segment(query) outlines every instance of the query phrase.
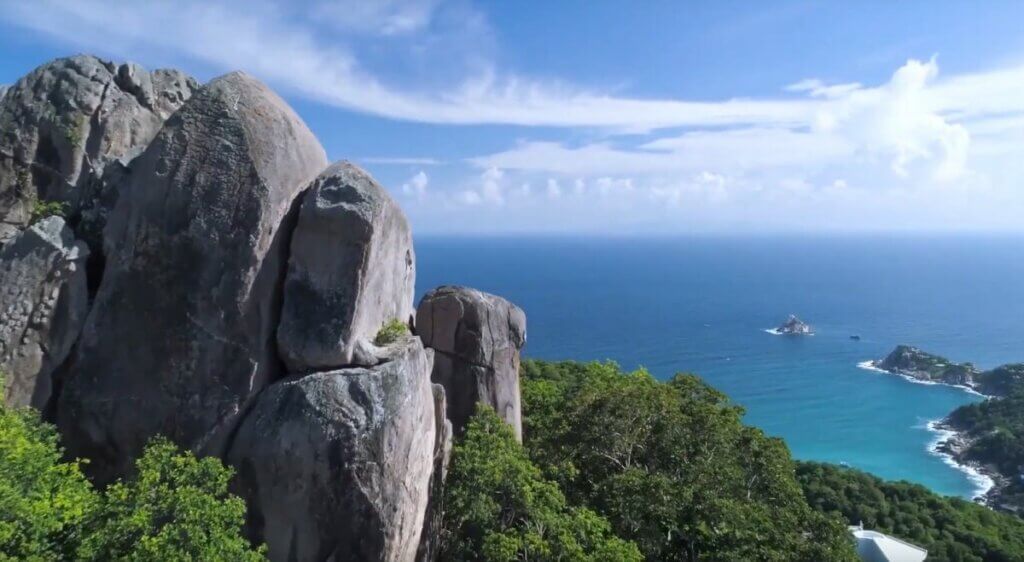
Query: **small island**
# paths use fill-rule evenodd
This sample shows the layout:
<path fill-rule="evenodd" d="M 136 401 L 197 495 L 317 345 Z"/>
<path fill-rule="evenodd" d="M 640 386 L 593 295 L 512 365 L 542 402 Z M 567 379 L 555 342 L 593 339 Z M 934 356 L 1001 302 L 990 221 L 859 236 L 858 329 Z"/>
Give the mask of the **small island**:
<path fill-rule="evenodd" d="M 773 330 L 773 333 L 784 335 L 812 335 L 813 332 L 810 326 L 802 321 L 796 316 L 791 314 L 786 322 L 777 328 Z"/>
<path fill-rule="evenodd" d="M 925 352 L 915 347 L 907 345 L 899 345 L 882 360 L 872 362 L 875 368 L 920 381 L 962 386 L 974 389 L 980 371 L 970 363 L 956 363 L 937 355 Z"/>

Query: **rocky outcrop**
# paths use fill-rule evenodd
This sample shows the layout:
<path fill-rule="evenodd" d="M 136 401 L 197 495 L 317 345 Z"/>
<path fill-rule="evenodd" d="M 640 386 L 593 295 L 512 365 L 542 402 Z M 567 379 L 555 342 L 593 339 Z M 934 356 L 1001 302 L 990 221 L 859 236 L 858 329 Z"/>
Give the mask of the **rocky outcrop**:
<path fill-rule="evenodd" d="M 503 298 L 465 287 L 443 286 L 427 293 L 418 306 L 416 323 L 417 331 L 425 344 L 436 351 L 432 380 L 445 388 L 448 418 L 457 434 L 464 429 L 478 402 L 489 405 L 515 429 L 516 436 L 521 439 L 521 415 L 519 381 L 520 351 L 526 341 L 526 317 L 521 309 Z"/>
<path fill-rule="evenodd" d="M 148 438 L 162 433 L 181 445 L 205 453 L 218 454 L 244 408 L 265 385 L 283 375 L 275 344 L 284 274 L 298 195 L 327 163 L 323 149 L 299 117 L 270 89 L 243 73 L 230 73 L 202 87 L 167 123 L 143 154 L 133 162 L 130 182 L 119 198 L 105 231 L 107 260 L 104 276 L 78 346 L 68 380 L 58 403 L 57 421 L 70 454 L 90 458 L 89 470 L 102 482 L 125 472 Z"/>
<path fill-rule="evenodd" d="M 36 201 L 62 202 L 77 232 L 79 222 L 86 222 L 84 238 L 95 251 L 111 201 L 111 179 L 102 180 L 110 162 L 127 163 L 144 149 L 159 131 L 164 121 L 190 97 L 198 86 L 193 79 L 175 69 L 150 72 L 132 63 L 118 65 L 90 56 L 81 55 L 53 61 L 38 68 L 11 86 L 0 102 L 0 244 L 28 225 Z"/>
<path fill-rule="evenodd" d="M 424 523 L 430 479 L 435 459 L 435 397 L 430 385 L 431 352 L 423 348 L 418 338 L 408 336 L 386 349 L 384 363 L 368 368 L 359 367 L 292 377 L 266 388 L 239 428 L 227 458 L 237 468 L 239 489 L 249 502 L 249 530 L 254 539 L 266 542 L 271 560 L 290 561 L 410 561 L 415 555 Z"/>
<path fill-rule="evenodd" d="M 813 333 L 812 328 L 794 315 L 790 315 L 786 322 L 774 330 L 776 334 L 791 335 L 809 335 Z"/>
<path fill-rule="evenodd" d="M 925 352 L 915 347 L 904 345 L 899 345 L 882 360 L 874 363 L 875 367 L 892 373 L 922 381 L 971 387 L 975 386 L 975 377 L 981 372 L 970 363 L 954 363 L 943 357 Z"/>
<path fill-rule="evenodd" d="M 291 245 L 281 322 L 277 335 L 280 352 L 290 372 L 301 372 L 353 365 L 372 365 L 376 363 L 372 341 L 382 326 L 391 320 L 409 321 L 412 312 L 415 272 L 411 232 L 404 214 L 383 188 L 364 171 L 348 162 L 340 162 L 331 166 L 314 181 L 303 201 Z"/>
<path fill-rule="evenodd" d="M 5 403 L 9 406 L 21 407 L 29 405 L 43 410 L 51 396 L 53 371 L 67 358 L 85 320 L 88 300 L 84 263 L 89 251 L 83 242 L 77 241 L 61 217 L 50 217 L 42 220 L 18 235 L 0 250 L 0 371 L 6 375 Z"/>

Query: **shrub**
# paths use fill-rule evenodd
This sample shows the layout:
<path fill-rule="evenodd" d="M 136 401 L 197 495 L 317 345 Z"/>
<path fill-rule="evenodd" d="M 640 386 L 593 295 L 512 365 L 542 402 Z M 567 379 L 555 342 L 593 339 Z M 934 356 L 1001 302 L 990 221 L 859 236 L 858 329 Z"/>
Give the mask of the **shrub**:
<path fill-rule="evenodd" d="M 30 215 L 30 224 L 34 224 L 45 218 L 52 216 L 59 216 L 64 217 L 66 212 L 66 204 L 58 201 L 45 201 L 34 197 L 31 202 Z"/>
<path fill-rule="evenodd" d="M 523 363 L 523 432 L 529 456 L 559 483 L 571 503 L 588 507 L 609 520 L 618 536 L 634 541 L 648 560 L 681 561 L 707 560 L 856 561 L 849 534 L 838 519 L 814 512 L 805 501 L 794 475 L 794 465 L 784 443 L 742 423 L 743 410 L 695 376 L 680 374 L 663 383 L 643 370 L 625 374 L 613 363 L 553 363 L 529 361 Z"/>
<path fill-rule="evenodd" d="M 386 323 L 378 332 L 374 340 L 374 344 L 378 346 L 385 346 L 395 342 L 403 336 L 408 335 L 410 332 L 408 325 L 400 320 L 396 319 L 392 319 Z"/>

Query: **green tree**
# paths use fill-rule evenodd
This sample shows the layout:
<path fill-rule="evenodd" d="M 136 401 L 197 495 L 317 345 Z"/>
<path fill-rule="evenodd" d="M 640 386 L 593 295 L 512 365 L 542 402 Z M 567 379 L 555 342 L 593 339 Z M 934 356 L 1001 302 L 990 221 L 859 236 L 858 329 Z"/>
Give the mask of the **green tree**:
<path fill-rule="evenodd" d="M 255 549 L 240 535 L 246 509 L 242 500 L 226 493 L 231 471 L 214 458 L 198 459 L 190 453 L 180 453 L 175 446 L 162 439 L 154 439 L 136 465 L 138 475 L 132 480 L 115 483 L 100 493 L 84 478 L 79 461 L 65 462 L 55 429 L 39 419 L 38 413 L 28 409 L 12 409 L 0 404 L 0 561 L 43 561 L 66 560 L 97 561 L 264 561 L 264 548 Z"/>
<path fill-rule="evenodd" d="M 648 560 L 856 560 L 850 537 L 839 520 L 814 512 L 806 503 L 794 476 L 794 467 L 785 444 L 741 423 L 743 410 L 728 401 L 727 397 L 692 375 L 680 375 L 661 383 L 642 370 L 624 374 L 614 363 L 551 363 L 528 361 L 523 366 L 524 435 L 530 456 L 559 484 L 571 503 L 587 506 L 608 518 L 618 536 L 634 541 Z"/>
<path fill-rule="evenodd" d="M 27 409 L 14 410 L 0 405 L 0 560 L 36 561 L 69 560 L 76 558 L 76 549 L 98 502 L 97 495 L 83 475 L 77 462 L 63 463 L 57 435 L 53 427 L 40 421 L 37 413 Z"/>
<path fill-rule="evenodd" d="M 247 540 L 240 535 L 245 515 L 245 502 L 227 493 L 232 471 L 215 458 L 197 459 L 191 452 L 179 453 L 178 448 L 165 439 L 157 438 L 150 443 L 137 463 L 137 477 L 127 482 L 118 482 L 108 487 L 92 521 L 94 531 L 86 537 L 80 551 L 82 559 L 92 560 L 177 561 L 203 560 L 256 561 L 265 559 L 263 547 L 254 551 Z"/>
<path fill-rule="evenodd" d="M 588 509 L 570 507 L 556 484 L 543 478 L 541 472 L 532 464 L 510 428 L 489 408 L 481 405 L 468 425 L 464 438 L 454 449 L 445 490 L 442 559 L 464 561 L 560 560 L 583 561 L 637 561 L 642 559 L 635 545 L 613 536 L 607 521 Z"/>

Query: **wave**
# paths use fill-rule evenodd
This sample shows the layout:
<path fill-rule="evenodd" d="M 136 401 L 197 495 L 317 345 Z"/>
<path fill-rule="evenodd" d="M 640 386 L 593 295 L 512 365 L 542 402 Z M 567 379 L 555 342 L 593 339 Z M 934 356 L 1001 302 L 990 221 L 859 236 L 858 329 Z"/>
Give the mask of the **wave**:
<path fill-rule="evenodd" d="M 949 453 L 939 450 L 939 446 L 943 443 L 957 435 L 956 431 L 940 427 L 941 420 L 931 420 L 924 426 L 930 431 L 937 435 L 927 446 L 927 452 L 938 457 L 947 465 L 965 474 L 975 487 L 973 499 L 982 499 L 995 485 L 995 480 L 984 474 L 976 467 L 969 464 L 960 463 Z"/>
<path fill-rule="evenodd" d="M 857 363 L 857 367 L 862 369 L 871 371 L 884 373 L 889 374 L 894 374 L 889 371 L 880 368 L 876 366 L 876 361 L 872 360 L 868 360 Z"/>

